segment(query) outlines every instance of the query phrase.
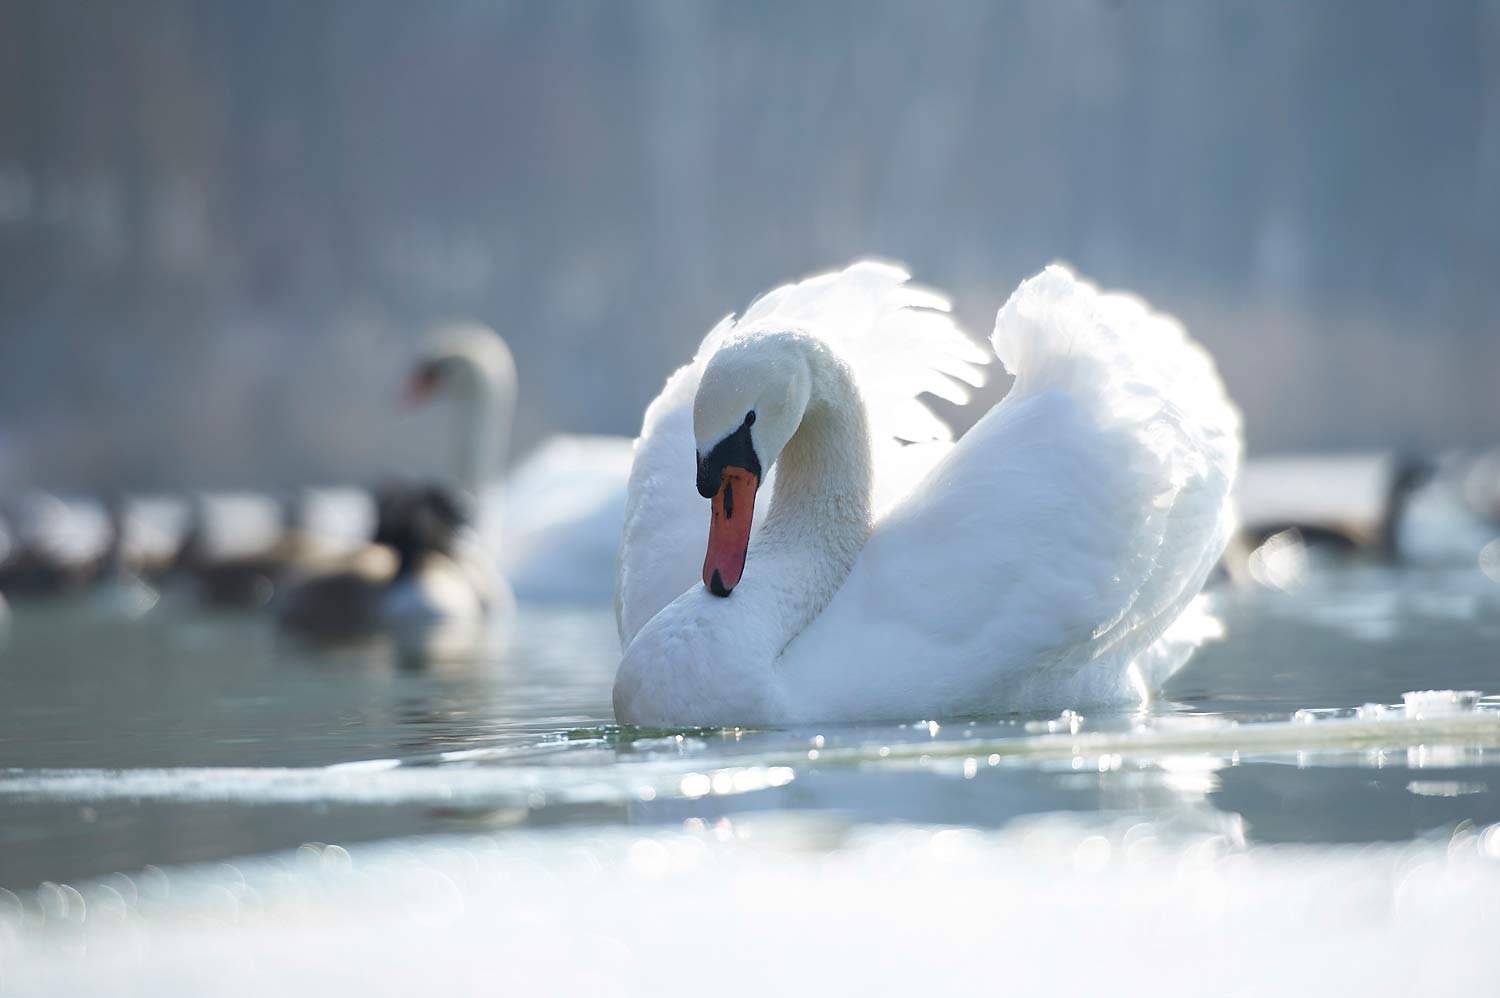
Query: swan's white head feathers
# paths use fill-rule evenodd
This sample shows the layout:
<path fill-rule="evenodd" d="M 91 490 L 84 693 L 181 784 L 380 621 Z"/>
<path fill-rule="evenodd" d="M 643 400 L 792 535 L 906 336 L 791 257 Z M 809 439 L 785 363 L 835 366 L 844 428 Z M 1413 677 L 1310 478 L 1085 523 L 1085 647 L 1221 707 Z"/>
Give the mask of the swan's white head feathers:
<path fill-rule="evenodd" d="M 437 326 L 427 334 L 425 348 L 413 374 L 414 384 L 428 393 L 442 393 L 460 397 L 501 392 L 513 393 L 516 380 L 515 363 L 509 347 L 494 329 L 475 321 L 460 321 Z"/>
<path fill-rule="evenodd" d="M 799 426 L 810 397 L 811 383 L 806 361 L 782 336 L 751 333 L 727 341 L 716 351 L 705 366 L 693 405 L 694 436 L 699 455 L 705 455 L 742 428 L 747 429 L 753 449 L 762 467 L 757 472 L 770 468 Z"/>
<path fill-rule="evenodd" d="M 775 289 L 755 301 L 740 318 L 726 317 L 704 339 L 695 361 L 704 368 L 722 347 L 753 338 L 753 331 L 800 331 L 817 338 L 848 364 L 870 411 L 872 437 L 914 442 L 952 439 L 951 429 L 918 398 L 924 392 L 960 404 L 969 401 L 968 387 L 985 383 L 985 367 L 994 357 L 957 327 L 946 298 L 933 290 L 909 283 L 909 274 L 898 265 L 863 259 L 840 271 L 822 274 Z"/>

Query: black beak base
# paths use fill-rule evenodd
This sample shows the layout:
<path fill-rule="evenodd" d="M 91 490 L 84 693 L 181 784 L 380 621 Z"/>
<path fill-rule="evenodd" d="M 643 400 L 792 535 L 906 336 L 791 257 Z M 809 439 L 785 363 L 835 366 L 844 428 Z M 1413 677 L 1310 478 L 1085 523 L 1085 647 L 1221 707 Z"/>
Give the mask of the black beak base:
<path fill-rule="evenodd" d="M 697 487 L 701 496 L 710 499 L 717 495 L 722 484 L 723 472 L 726 467 L 736 467 L 744 469 L 760 479 L 762 468 L 751 439 L 751 427 L 747 422 L 712 448 L 708 455 L 697 454 Z"/>

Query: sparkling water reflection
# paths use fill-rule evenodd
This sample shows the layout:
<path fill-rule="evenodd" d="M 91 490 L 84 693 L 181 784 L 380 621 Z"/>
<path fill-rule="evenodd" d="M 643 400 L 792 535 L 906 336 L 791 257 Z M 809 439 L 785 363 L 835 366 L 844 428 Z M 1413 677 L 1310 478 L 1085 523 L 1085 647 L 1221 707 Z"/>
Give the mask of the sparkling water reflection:
<path fill-rule="evenodd" d="M 0 885 L 20 894 L 54 883 L 297 847 L 306 841 L 354 843 L 397 836 L 552 826 L 714 827 L 766 812 L 829 816 L 855 827 L 891 822 L 997 828 L 1037 814 L 1138 815 L 1157 821 L 1207 814 L 1233 820 L 1251 843 L 1350 843 L 1407 839 L 1471 822 L 1481 828 L 1500 820 L 1500 711 L 1488 700 L 1444 711 L 1403 709 L 1404 692 L 1432 688 L 1500 690 L 1489 654 L 1500 634 L 1500 587 L 1480 571 L 1362 571 L 1308 572 L 1296 592 L 1223 590 L 1215 599 L 1229 637 L 1205 650 L 1168 689 L 1168 699 L 1146 711 L 973 719 L 913 719 L 909 724 L 778 731 L 645 731 L 612 725 L 609 703 L 616 640 L 608 609 L 526 610 L 481 655 L 425 662 L 383 642 L 330 650 L 286 642 L 261 617 L 203 616 L 167 601 L 138 622 L 57 607 L 19 607 L 0 667 Z"/>

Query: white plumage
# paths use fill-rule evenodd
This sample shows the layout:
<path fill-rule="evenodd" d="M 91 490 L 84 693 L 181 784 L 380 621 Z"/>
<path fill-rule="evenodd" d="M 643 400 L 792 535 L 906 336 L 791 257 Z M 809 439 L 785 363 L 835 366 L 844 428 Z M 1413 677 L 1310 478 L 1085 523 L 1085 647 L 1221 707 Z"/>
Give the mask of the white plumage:
<path fill-rule="evenodd" d="M 911 287 L 895 266 L 862 264 L 773 291 L 737 321 L 723 320 L 648 409 L 631 474 L 616 603 L 625 654 L 615 688 L 621 720 L 673 724 L 751 724 L 944 717 L 1136 700 L 1158 687 L 1203 634 L 1202 620 L 1186 612 L 1234 528 L 1229 495 L 1241 454 L 1239 419 L 1208 356 L 1175 321 L 1122 294 L 1104 294 L 1057 266 L 1025 282 L 1000 311 L 991 344 L 1016 381 L 1009 394 L 957 442 L 915 396 L 924 390 L 962 401 L 985 356 L 955 328 L 941 297 Z M 797 475 L 797 496 L 780 506 L 770 480 L 771 517 L 757 516 L 742 583 L 725 599 L 708 595 L 697 579 L 707 534 L 708 506 L 694 490 L 693 452 L 711 443 L 694 437 L 694 404 L 711 423 L 716 399 L 696 398 L 699 380 L 721 345 L 732 342 L 751 381 L 756 357 L 811 358 L 812 400 L 793 420 L 780 475 Z M 874 474 L 868 513 L 819 514 L 841 504 L 868 479 Z M 796 442 L 827 411 L 858 430 L 816 433 L 817 448 Z M 754 430 L 774 439 L 774 405 Z"/>
<path fill-rule="evenodd" d="M 445 394 L 458 406 L 452 481 L 477 501 L 479 536 L 518 599 L 526 601 L 589 602 L 607 598 L 611 591 L 625 497 L 625 485 L 634 450 L 628 437 L 565 435 L 549 437 L 507 477 L 502 477 L 517 397 L 517 374 L 510 350 L 498 333 L 482 324 L 468 322 L 436 328 L 421 361 L 413 368 L 410 394 L 416 399 Z"/>

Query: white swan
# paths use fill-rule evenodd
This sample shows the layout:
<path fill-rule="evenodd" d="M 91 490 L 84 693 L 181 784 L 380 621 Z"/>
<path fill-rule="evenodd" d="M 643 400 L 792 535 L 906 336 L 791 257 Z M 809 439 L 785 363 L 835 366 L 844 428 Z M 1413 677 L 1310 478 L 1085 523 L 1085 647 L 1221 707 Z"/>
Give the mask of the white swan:
<path fill-rule="evenodd" d="M 460 404 L 453 479 L 479 503 L 481 533 L 518 598 L 527 600 L 600 601 L 609 599 L 624 512 L 626 482 L 633 456 L 633 442 L 625 437 L 560 435 L 547 439 L 507 477 L 501 477 L 516 397 L 516 370 L 509 350 L 496 332 L 475 322 L 440 329 L 413 372 L 407 393 L 416 401 L 446 395 Z"/>
<path fill-rule="evenodd" d="M 963 398 L 952 378 L 976 382 L 974 362 L 983 359 L 946 314 L 946 303 L 906 284 L 907 274 L 892 266 L 866 262 L 772 292 L 710 332 L 692 363 L 677 372 L 646 413 L 631 476 L 616 598 L 623 652 L 613 700 L 620 721 L 663 725 L 745 725 L 910 719 L 1133 701 L 1149 695 L 1184 658 L 1201 621 L 1185 613 L 1217 560 L 1235 524 L 1229 497 L 1241 450 L 1238 415 L 1207 356 L 1172 320 L 1131 298 L 1103 293 L 1054 266 L 1023 284 L 999 312 L 992 346 L 1016 380 L 1007 397 L 955 444 L 946 444 L 947 427 L 916 401 L 921 391 Z M 713 499 L 709 530 L 689 470 L 696 459 L 698 492 Z M 895 440 L 929 441 L 904 462 Z"/>
<path fill-rule="evenodd" d="M 626 486 L 633 458 L 633 440 L 622 436 L 565 434 L 552 436 L 539 445 L 504 481 L 499 557 L 501 567 L 519 597 L 532 601 L 585 602 L 607 607 L 613 593 L 614 572 L 624 514 Z"/>
<path fill-rule="evenodd" d="M 452 464 L 454 484 L 463 489 L 476 504 L 481 534 L 490 540 L 498 527 L 498 510 L 495 495 L 505 464 L 516 400 L 517 382 L 514 358 L 504 340 L 490 328 L 474 321 L 440 326 L 428 334 L 426 351 L 410 373 L 406 394 L 410 402 L 419 403 L 441 396 L 452 399 L 460 408 L 453 444 Z"/>

